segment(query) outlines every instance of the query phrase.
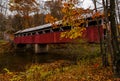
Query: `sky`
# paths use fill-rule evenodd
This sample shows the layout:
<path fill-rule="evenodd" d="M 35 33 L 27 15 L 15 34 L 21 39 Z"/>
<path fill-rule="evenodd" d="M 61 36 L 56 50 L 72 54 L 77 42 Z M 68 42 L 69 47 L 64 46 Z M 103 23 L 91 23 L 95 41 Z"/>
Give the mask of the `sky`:
<path fill-rule="evenodd" d="M 91 0 L 84 0 L 85 1 L 83 2 L 82 7 L 86 9 L 87 8 L 92 8 L 93 10 L 94 6 Z M 50 0 L 40 0 L 43 1 L 52 1 Z M 80 1 L 84 1 L 83 0 L 82 0 Z"/>
<path fill-rule="evenodd" d="M 86 0 L 84 1 L 82 6 L 85 8 L 89 8 L 89 7 L 93 9 L 94 7 L 93 2 L 90 0 Z"/>

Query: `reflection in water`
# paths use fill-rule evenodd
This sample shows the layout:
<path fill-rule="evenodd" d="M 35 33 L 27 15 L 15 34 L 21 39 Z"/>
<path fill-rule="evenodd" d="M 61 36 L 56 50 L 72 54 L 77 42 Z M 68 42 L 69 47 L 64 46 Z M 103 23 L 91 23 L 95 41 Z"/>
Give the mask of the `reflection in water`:
<path fill-rule="evenodd" d="M 0 56 L 0 72 L 4 72 L 3 69 L 5 68 L 10 69 L 8 70 L 15 72 L 13 71 L 17 72 L 20 71 L 24 71 L 30 67 L 30 65 L 35 64 L 33 63 L 38 63 L 42 64 L 43 63 L 47 63 L 59 60 L 70 60 L 71 62 L 71 58 L 69 58 L 69 55 L 65 55 L 53 53 L 49 53 L 51 52 L 47 53 L 35 54 L 31 52 L 27 52 L 27 53 L 22 51 L 18 51 L 20 52 L 17 52 L 13 54 L 5 54 Z"/>
<path fill-rule="evenodd" d="M 20 71 L 18 70 L 23 71 L 25 70 L 25 66 L 28 64 L 31 64 L 32 62 L 32 58 L 33 60 L 32 55 L 33 54 L 29 54 L 29 56 L 26 52 L 26 54 L 21 52 L 14 54 L 5 54 L 0 56 L 0 71 L 3 72 L 3 69 L 6 68 L 10 70 L 11 71 Z"/>

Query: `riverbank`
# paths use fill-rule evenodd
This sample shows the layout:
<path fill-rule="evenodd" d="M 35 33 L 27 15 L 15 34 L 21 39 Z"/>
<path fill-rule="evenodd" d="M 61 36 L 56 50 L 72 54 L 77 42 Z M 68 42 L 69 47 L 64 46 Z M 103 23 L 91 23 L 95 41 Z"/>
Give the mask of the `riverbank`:
<path fill-rule="evenodd" d="M 10 58 L 6 58 L 14 61 L 14 63 L 8 65 L 11 65 L 12 68 L 10 69 L 6 67 L 3 68 L 3 72 L 0 75 L 0 81 L 120 81 L 120 79 L 117 79 L 113 78 L 113 74 L 112 71 L 111 66 L 110 66 L 106 68 L 102 67 L 100 51 L 99 50 L 99 45 L 97 44 L 80 44 L 76 45 L 68 44 L 65 44 L 61 45 L 51 45 L 50 47 L 50 51 L 47 53 L 35 55 L 31 54 L 26 54 L 28 53 L 17 55 L 20 53 L 17 53 L 13 56 L 19 56 L 19 58 L 15 57 Z M 15 67 L 12 67 L 12 66 L 16 64 L 19 64 Z M 20 68 L 19 70 L 13 70 L 17 68 Z M 34 59 L 33 60 L 32 62 L 30 58 Z M 21 70 L 20 66 L 21 68 L 22 66 L 23 70 Z M 20 64 L 21 62 L 23 65 Z M 28 59 L 30 60 L 25 60 Z M 30 62 L 25 62 L 28 61 Z"/>
<path fill-rule="evenodd" d="M 0 54 L 3 54 L 8 52 L 9 53 L 14 51 L 14 47 L 10 45 L 12 44 L 8 41 L 2 40 L 0 40 Z"/>

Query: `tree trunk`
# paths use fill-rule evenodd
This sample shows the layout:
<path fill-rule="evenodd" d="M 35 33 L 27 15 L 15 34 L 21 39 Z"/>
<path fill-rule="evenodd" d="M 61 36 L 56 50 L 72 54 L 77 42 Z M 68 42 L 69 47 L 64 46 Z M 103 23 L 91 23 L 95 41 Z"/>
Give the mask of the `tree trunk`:
<path fill-rule="evenodd" d="M 115 0 L 110 0 L 110 15 L 111 29 L 111 34 L 112 42 L 113 54 L 113 58 L 112 56 L 113 60 L 113 68 L 114 74 L 115 76 L 119 76 L 120 78 L 120 52 L 119 45 L 117 37 L 117 30 L 116 21 L 115 16 L 116 18 L 116 14 L 115 11 L 116 13 L 115 6 Z"/>
<path fill-rule="evenodd" d="M 117 27 L 118 35 L 120 35 L 119 25 L 120 19 L 120 11 L 119 6 L 119 2 L 120 1 L 116 0 L 116 11 L 117 9 L 116 16 L 117 16 L 116 19 L 117 23 Z"/>
<path fill-rule="evenodd" d="M 100 41 L 100 49 L 102 57 L 102 64 L 105 68 L 106 67 L 109 65 L 108 59 L 108 55 L 106 53 L 106 49 L 105 45 L 107 44 L 103 43 L 103 39 L 102 35 L 100 31 L 100 25 L 98 19 L 96 19 L 98 28 L 98 32 Z M 95 8 L 95 12 L 97 12 L 97 9 L 96 0 L 93 0 L 93 1 Z"/>

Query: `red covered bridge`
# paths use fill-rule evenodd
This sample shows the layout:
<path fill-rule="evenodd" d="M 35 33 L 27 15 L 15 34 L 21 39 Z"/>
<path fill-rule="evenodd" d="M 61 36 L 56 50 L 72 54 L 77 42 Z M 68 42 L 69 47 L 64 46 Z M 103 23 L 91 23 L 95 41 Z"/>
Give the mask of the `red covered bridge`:
<path fill-rule="evenodd" d="M 24 30 L 21 30 L 15 33 L 14 43 L 19 44 L 50 44 L 59 43 L 63 43 L 72 42 L 72 39 L 66 38 L 62 38 L 61 40 L 60 36 L 61 32 L 68 31 L 72 28 L 69 26 L 64 26 L 63 28 L 63 26 L 56 28 L 53 29 L 52 26 L 52 24 L 46 24 L 44 25 L 38 26 L 33 28 L 29 28 Z M 99 41 L 99 37 L 98 28 L 96 22 L 97 21 L 91 21 L 85 26 L 87 26 L 86 29 L 85 33 L 84 31 L 85 37 L 85 39 L 89 42 L 98 43 Z M 100 31 L 102 37 L 103 36 L 103 32 L 102 25 L 98 26 L 100 27 Z M 100 25 L 102 22 L 102 20 L 99 20 Z"/>
<path fill-rule="evenodd" d="M 15 33 L 14 43 L 16 43 L 18 45 L 26 45 L 31 44 L 36 46 L 34 46 L 35 48 L 35 53 L 45 52 L 48 51 L 48 44 L 54 44 L 69 43 L 73 41 L 73 39 L 65 38 L 61 38 L 61 32 L 67 31 L 71 30 L 71 26 L 61 26 L 57 28 L 52 28 L 52 24 L 46 24 L 44 25 L 38 26 L 33 28 L 29 28 L 27 29 L 21 30 Z M 99 36 L 97 22 L 92 20 L 93 21 L 89 21 L 88 24 L 84 24 L 86 25 L 86 30 L 84 31 L 84 35 L 85 37 L 83 38 L 87 40 L 87 42 L 98 43 L 99 43 Z M 103 36 L 102 21 L 104 20 L 100 19 L 99 22 L 100 31 L 100 35 Z M 56 23 L 58 23 L 57 21 Z"/>

